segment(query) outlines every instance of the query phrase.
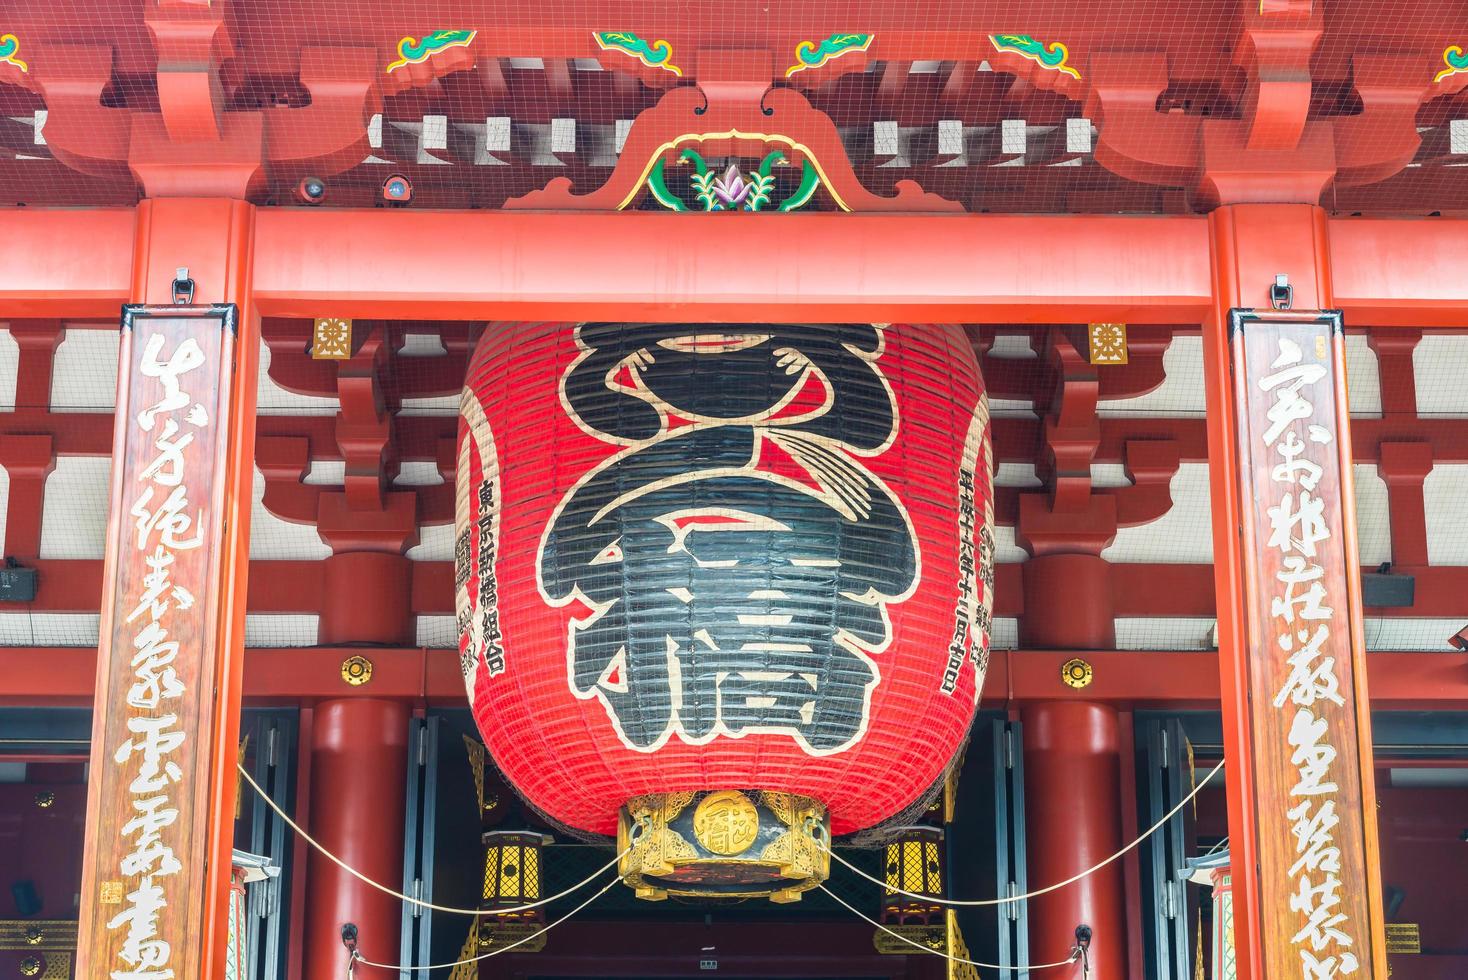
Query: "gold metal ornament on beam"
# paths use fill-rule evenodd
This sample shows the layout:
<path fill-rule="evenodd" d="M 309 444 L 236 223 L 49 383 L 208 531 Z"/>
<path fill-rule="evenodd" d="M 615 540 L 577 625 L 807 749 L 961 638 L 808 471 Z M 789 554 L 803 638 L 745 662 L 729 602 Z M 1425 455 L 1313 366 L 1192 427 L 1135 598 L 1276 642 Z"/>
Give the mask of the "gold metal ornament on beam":
<path fill-rule="evenodd" d="M 1094 676 L 1094 669 L 1090 663 L 1080 658 L 1073 658 L 1062 664 L 1060 671 L 1061 679 L 1065 685 L 1074 689 L 1083 689 L 1092 683 Z"/>
<path fill-rule="evenodd" d="M 349 360 L 352 355 L 352 343 L 353 321 L 347 318 L 331 317 L 319 317 L 314 319 L 311 349 L 312 360 Z"/>
<path fill-rule="evenodd" d="M 341 677 L 349 686 L 363 686 L 371 680 L 374 668 L 371 661 L 360 655 L 353 655 L 342 662 L 341 669 Z"/>
<path fill-rule="evenodd" d="M 823 804 L 805 796 L 763 791 L 720 790 L 635 796 L 620 811 L 617 849 L 627 852 L 619 862 L 619 873 L 640 899 L 659 900 L 672 896 L 711 898 L 768 898 L 776 903 L 794 901 L 829 877 L 830 820 Z"/>
<path fill-rule="evenodd" d="M 1089 360 L 1092 365 L 1124 365 L 1128 363 L 1127 324 L 1118 322 L 1088 323 L 1089 347 Z"/>

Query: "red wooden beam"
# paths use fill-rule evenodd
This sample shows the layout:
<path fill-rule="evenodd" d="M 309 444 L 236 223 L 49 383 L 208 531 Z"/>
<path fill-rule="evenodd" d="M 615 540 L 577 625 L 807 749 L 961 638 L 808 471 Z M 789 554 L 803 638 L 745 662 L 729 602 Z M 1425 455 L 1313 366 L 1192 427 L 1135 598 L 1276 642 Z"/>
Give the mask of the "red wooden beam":
<path fill-rule="evenodd" d="M 1327 225 L 1334 304 L 1342 309 L 1348 326 L 1468 327 L 1468 228 L 1468 219 L 1401 220 L 1333 219 Z"/>
<path fill-rule="evenodd" d="M 1198 322 L 1208 307 L 1210 290 L 1206 223 L 1194 217 L 805 215 L 737 221 L 693 215 L 643 213 L 579 214 L 262 208 L 257 222 L 256 295 L 264 315 L 465 319 L 803 320 L 823 322 L 911 319 L 950 322 L 1080 322 L 1105 317 L 1135 322 Z M 711 251 L 738 258 L 736 271 L 725 261 L 709 261 Z"/>
<path fill-rule="evenodd" d="M 135 212 L 129 209 L 54 210 L 0 208 L 0 317 L 117 317 L 120 305 L 127 301 L 132 276 Z"/>
<path fill-rule="evenodd" d="M 1112 583 L 1114 615 L 1123 618 L 1201 618 L 1214 616 L 1213 566 L 1201 564 L 1111 563 L 1108 573 Z M 312 614 L 322 610 L 322 562 L 314 560 L 252 561 L 248 608 L 251 613 Z M 98 608 L 103 563 L 96 559 L 44 559 L 25 563 L 38 570 L 37 599 L 26 607 L 29 612 L 74 613 L 94 612 Z M 1464 597 L 1468 592 L 1468 566 L 1402 566 L 1393 571 L 1415 576 L 1415 604 L 1409 608 L 1368 608 L 1367 615 L 1408 618 L 1468 618 Z M 411 563 L 411 612 L 416 615 L 449 615 L 453 613 L 452 563 L 419 561 Z M 1024 615 L 1021 564 L 1000 564 L 995 569 L 998 603 L 994 614 L 1002 619 Z"/>
<path fill-rule="evenodd" d="M 815 320 L 923 318 L 956 322 L 1080 322 L 1101 317 L 1156 323 L 1202 321 L 1212 291 L 1204 220 L 1194 217 L 791 215 L 733 222 L 693 215 L 312 210 L 269 207 L 258 214 L 255 282 L 263 313 L 311 317 L 326 308 L 341 315 L 468 319 L 617 317 L 667 319 L 696 315 L 709 320 L 803 318 Z M 1402 220 L 1341 218 L 1327 222 L 1335 300 L 1353 326 L 1468 327 L 1468 219 Z M 0 209 L 0 317 L 111 317 L 129 293 L 134 209 L 9 209 Z M 740 255 L 739 276 L 729 275 L 727 264 L 702 260 L 715 239 L 721 250 Z M 769 221 L 779 221 L 782 240 L 799 248 L 770 248 Z"/>
<path fill-rule="evenodd" d="M 1073 699 L 1176 710 L 1217 708 L 1220 700 L 1217 653 L 1209 651 L 1055 651 L 1021 650 L 994 652 L 984 687 L 983 707 L 1000 708 L 1008 701 Z M 456 651 L 439 649 L 351 647 L 251 648 L 245 658 L 245 698 L 256 703 L 308 703 L 318 699 L 356 696 L 424 700 L 445 705 L 463 704 L 465 694 Z M 1468 708 L 1468 653 L 1403 652 L 1369 654 L 1368 666 L 1373 708 L 1383 710 L 1459 710 Z M 0 705 L 90 704 L 93 690 L 96 651 L 88 648 L 23 647 L 6 649 L 6 671 L 0 674 Z M 1076 656 L 1092 664 L 1094 680 L 1089 687 L 1076 691 L 1061 683 L 1060 666 Z M 373 661 L 373 678 L 366 686 L 350 687 L 341 679 L 341 662 L 357 654 Z"/>

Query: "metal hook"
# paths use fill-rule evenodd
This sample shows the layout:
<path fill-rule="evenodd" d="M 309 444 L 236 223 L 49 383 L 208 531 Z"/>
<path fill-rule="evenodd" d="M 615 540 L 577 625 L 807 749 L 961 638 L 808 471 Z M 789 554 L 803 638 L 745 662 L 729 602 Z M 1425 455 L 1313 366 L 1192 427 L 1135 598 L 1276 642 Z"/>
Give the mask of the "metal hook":
<path fill-rule="evenodd" d="M 1292 309 L 1293 292 L 1292 287 L 1289 283 L 1287 275 L 1281 274 L 1275 276 L 1274 282 L 1270 287 L 1270 300 L 1273 310 L 1286 311 Z"/>
<path fill-rule="evenodd" d="M 189 267 L 178 267 L 172 285 L 173 305 L 191 305 L 194 299 L 195 289 L 195 282 L 189 275 Z"/>
<path fill-rule="evenodd" d="M 1082 966 L 1082 976 L 1086 978 L 1090 977 L 1089 950 L 1093 936 L 1093 930 L 1088 924 L 1082 923 L 1077 925 L 1074 931 L 1076 943 L 1072 950 L 1072 959 L 1080 958 Z"/>
<path fill-rule="evenodd" d="M 709 107 L 709 102 L 708 97 L 701 87 L 698 87 L 698 93 L 702 96 L 704 101 L 702 106 L 693 108 L 693 113 L 700 116 L 706 113 Z"/>
<path fill-rule="evenodd" d="M 347 967 L 347 979 L 351 980 L 355 975 L 355 966 L 360 956 L 358 948 L 359 930 L 355 923 L 348 922 L 341 925 L 340 936 L 343 946 L 349 953 L 349 961 Z"/>
<path fill-rule="evenodd" d="M 766 89 L 762 96 L 759 104 L 762 114 L 768 117 L 773 116 L 775 112 L 774 108 L 765 106 L 765 102 L 769 94 L 774 91 L 773 87 Z"/>

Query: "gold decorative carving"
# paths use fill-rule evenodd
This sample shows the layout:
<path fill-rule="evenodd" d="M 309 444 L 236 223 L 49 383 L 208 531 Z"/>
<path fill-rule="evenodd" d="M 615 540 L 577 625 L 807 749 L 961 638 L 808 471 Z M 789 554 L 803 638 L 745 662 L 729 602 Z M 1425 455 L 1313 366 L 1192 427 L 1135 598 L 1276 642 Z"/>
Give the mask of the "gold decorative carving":
<path fill-rule="evenodd" d="M 46 955 L 45 969 L 39 980 L 70 980 L 71 976 L 72 956 L 70 952 L 54 952 Z"/>
<path fill-rule="evenodd" d="M 484 770 L 486 755 L 486 749 L 483 744 L 467 735 L 462 735 L 476 789 L 476 796 L 478 803 L 478 814 L 493 808 L 497 801 L 493 804 L 487 804 L 485 794 L 485 783 Z"/>
<path fill-rule="evenodd" d="M 774 901 L 793 901 L 829 876 L 829 859 L 821 845 L 829 840 L 829 823 L 823 804 L 810 798 L 783 793 L 721 790 L 696 793 L 656 794 L 633 797 L 622 809 L 618 833 L 619 849 L 630 849 L 618 866 L 623 879 L 641 899 L 660 900 L 670 895 L 700 897 L 767 897 Z M 691 816 L 684 812 L 697 800 Z"/>
<path fill-rule="evenodd" d="M 0 951 L 11 950 L 70 951 L 77 947 L 77 924 L 75 920 L 0 920 Z"/>
<path fill-rule="evenodd" d="M 1075 689 L 1083 689 L 1092 683 L 1094 673 L 1092 665 L 1080 658 L 1073 658 L 1062 664 L 1060 672 L 1062 681 L 1068 686 Z"/>
<path fill-rule="evenodd" d="M 238 821 L 242 818 L 243 805 L 246 795 L 243 791 L 243 782 L 242 775 L 237 772 L 235 776 L 236 790 L 236 798 L 234 819 Z M 244 764 L 247 757 L 247 752 L 250 739 L 250 735 L 246 734 L 239 743 L 237 758 L 240 764 Z"/>
<path fill-rule="evenodd" d="M 42 967 L 42 961 L 37 957 L 31 956 L 23 959 L 19 966 L 19 971 L 23 977 L 37 977 L 41 973 Z"/>
<path fill-rule="evenodd" d="M 34 799 L 35 806 L 40 809 L 50 809 L 55 803 L 56 797 L 53 791 L 42 791 L 37 793 Z"/>
<path fill-rule="evenodd" d="M 342 662 L 341 669 L 341 677 L 349 686 L 363 686 L 371 680 L 374 668 L 371 661 L 360 655 L 353 655 Z"/>
<path fill-rule="evenodd" d="M 1420 925 L 1416 923 L 1387 923 L 1385 927 L 1386 932 L 1387 952 L 1394 955 L 1409 954 L 1418 954 L 1422 952 L 1421 948 Z"/>
<path fill-rule="evenodd" d="M 705 849 L 719 855 L 737 855 L 749 849 L 756 839 L 760 825 L 758 811 L 746 795 L 737 791 L 720 791 L 707 796 L 699 803 L 694 815 L 694 830 L 697 841 Z"/>
<path fill-rule="evenodd" d="M 475 919 L 471 924 L 465 942 L 461 948 L 459 955 L 460 962 L 450 971 L 447 980 L 478 980 L 478 962 L 471 959 L 476 956 L 480 940 L 479 920 Z"/>
<path fill-rule="evenodd" d="M 944 952 L 948 944 L 948 934 L 944 925 L 911 925 L 893 924 L 874 930 L 873 943 L 877 952 L 887 955 L 910 955 L 919 952 L 909 943 L 916 943 L 935 952 Z"/>
<path fill-rule="evenodd" d="M 794 801 L 795 797 L 791 794 L 766 791 L 759 791 L 760 802 L 771 811 L 780 822 L 787 825 L 793 825 L 797 819 Z"/>
<path fill-rule="evenodd" d="M 313 360 L 346 360 L 352 357 L 352 331 L 353 323 L 351 319 L 331 317 L 319 317 L 314 320 L 311 356 Z"/>
<path fill-rule="evenodd" d="M 1123 365 L 1128 363 L 1127 324 L 1118 322 L 1089 323 L 1089 357 L 1091 365 Z"/>
<path fill-rule="evenodd" d="M 969 962 L 958 961 L 972 961 L 972 956 L 966 944 L 954 910 L 950 908 L 945 913 L 948 940 L 946 953 L 949 958 L 947 980 L 983 980 L 977 969 Z"/>

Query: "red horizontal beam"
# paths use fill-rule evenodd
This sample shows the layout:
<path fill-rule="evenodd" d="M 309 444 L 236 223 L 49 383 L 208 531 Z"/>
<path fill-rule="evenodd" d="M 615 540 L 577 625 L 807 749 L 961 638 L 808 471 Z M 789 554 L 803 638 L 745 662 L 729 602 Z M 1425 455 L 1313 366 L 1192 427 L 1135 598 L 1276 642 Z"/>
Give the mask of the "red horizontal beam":
<path fill-rule="evenodd" d="M 983 706 L 1000 707 L 1008 700 L 1097 700 L 1124 705 L 1164 705 L 1176 709 L 1214 706 L 1219 702 L 1217 657 L 1215 652 L 1117 651 L 1032 651 L 994 652 L 985 684 Z M 407 648 L 320 647 L 249 649 L 245 661 L 245 696 L 257 703 L 306 701 L 347 696 L 412 699 L 445 704 L 461 704 L 465 693 L 456 651 Z M 1468 653 L 1374 653 L 1367 658 L 1373 707 L 1384 709 L 1468 709 Z M 92 699 L 96 651 L 82 648 L 23 647 L 6 650 L 6 670 L 0 673 L 0 704 L 86 704 Z M 1093 683 L 1081 690 L 1070 689 L 1061 680 L 1060 665 L 1077 656 L 1093 666 Z M 360 654 L 373 663 L 372 681 L 362 687 L 350 687 L 341 677 L 342 661 Z"/>
<path fill-rule="evenodd" d="M 1208 617 L 1214 615 L 1213 566 L 1204 564 L 1114 563 L 1110 567 L 1114 616 L 1125 618 Z M 252 561 L 248 607 L 251 613 L 308 614 L 321 610 L 322 564 L 315 560 Z M 101 560 L 73 559 L 43 559 L 29 563 L 38 570 L 38 595 L 27 612 L 94 613 L 100 601 L 102 566 Z M 1414 618 L 1468 617 L 1468 566 L 1422 566 L 1399 568 L 1398 573 L 1415 575 L 1415 603 L 1411 608 L 1369 609 L 1371 615 Z M 454 610 L 452 562 L 412 562 L 410 609 L 414 615 L 450 615 Z M 1021 564 L 1001 564 L 995 568 L 997 604 L 993 615 L 1006 618 L 1024 615 Z"/>
<path fill-rule="evenodd" d="M 1401 220 L 1340 218 L 1327 223 L 1334 303 L 1343 310 L 1348 326 L 1468 327 L 1468 219 L 1407 219 Z"/>
<path fill-rule="evenodd" d="M 87 317 L 118 318 L 120 305 L 128 299 L 132 273 L 135 215 L 133 209 L 48 209 L 0 208 L 0 318 L 23 317 Z"/>
<path fill-rule="evenodd" d="M 1100 318 L 1162 323 L 1201 322 L 1211 302 L 1210 262 L 1206 220 L 1194 217 L 798 214 L 727 220 L 725 215 L 489 212 L 264 208 L 256 223 L 255 298 L 261 314 L 283 316 L 411 317 L 421 319 L 589 319 L 826 322 L 911 319 L 939 322 L 1080 322 Z"/>
<path fill-rule="evenodd" d="M 1431 444 L 1435 463 L 1468 463 L 1468 420 L 1457 418 L 1359 418 L 1352 421 L 1353 456 L 1359 463 L 1377 463 L 1382 442 L 1418 442 Z M 0 414 L 0 435 L 50 434 L 57 456 L 110 456 L 113 421 L 111 412 L 59 413 L 24 409 Z M 1202 419 L 1175 417 L 1105 417 L 1098 419 L 1100 438 L 1093 461 L 1100 463 L 1124 463 L 1126 442 L 1140 440 L 1176 440 L 1182 462 L 1207 462 L 1205 425 Z M 307 439 L 310 460 L 339 460 L 343 458 L 335 436 L 336 417 L 263 415 L 257 418 L 258 437 L 297 436 Z M 401 460 L 435 460 L 439 439 L 453 439 L 458 423 L 454 417 L 397 415 L 393 423 Z M 1043 420 L 1027 418 L 998 418 L 993 421 L 996 461 L 1021 462 L 1034 460 L 1042 447 Z"/>
<path fill-rule="evenodd" d="M 808 319 L 923 319 L 948 322 L 1078 322 L 1107 317 L 1135 323 L 1201 322 L 1211 298 L 1209 243 L 1203 218 L 1082 215 L 768 215 L 730 221 L 718 216 L 639 213 L 592 214 L 261 208 L 256 227 L 255 286 L 263 314 L 460 319 Z M 1468 219 L 1338 219 L 1328 222 L 1335 301 L 1352 326 L 1468 327 Z M 135 214 L 132 209 L 42 209 L 0 208 L 0 317 L 112 317 L 127 296 L 132 273 Z"/>

